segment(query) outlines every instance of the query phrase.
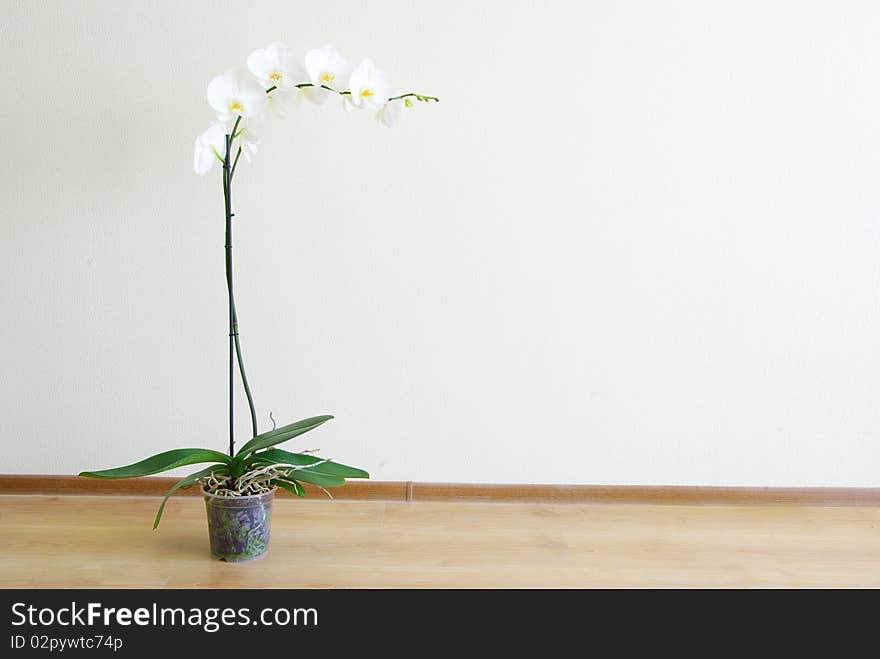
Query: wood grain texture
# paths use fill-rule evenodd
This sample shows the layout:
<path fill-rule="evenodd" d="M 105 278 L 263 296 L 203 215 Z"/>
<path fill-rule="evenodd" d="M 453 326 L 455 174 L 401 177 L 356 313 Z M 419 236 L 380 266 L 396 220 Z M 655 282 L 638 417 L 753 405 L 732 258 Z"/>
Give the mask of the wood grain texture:
<path fill-rule="evenodd" d="M 0 496 L 0 533 L 5 547 L 0 557 L 0 588 L 169 587 L 181 588 L 440 587 L 880 587 L 880 509 L 872 507 L 619 505 L 596 504 L 337 501 L 279 499 L 275 502 L 270 550 L 267 558 L 248 564 L 227 564 L 209 559 L 204 503 L 196 497 L 172 498 L 158 532 L 150 530 L 157 497 L 56 496 Z"/>
<path fill-rule="evenodd" d="M 798 505 L 821 506 L 880 506 L 880 488 L 790 488 L 768 487 L 559 485 L 524 484 L 508 485 L 457 483 L 430 483 L 395 481 L 349 480 L 345 487 L 332 489 L 333 498 L 342 500 L 527 502 L 618 503 L 675 505 Z M 163 495 L 179 479 L 164 477 L 112 480 L 89 479 L 63 475 L 0 475 L 0 494 L 36 494 L 131 495 Z M 182 496 L 199 496 L 199 487 L 192 487 L 178 491 Z M 326 497 L 318 489 L 306 484 L 309 497 Z M 278 497 L 294 497 L 289 492 L 279 491 Z"/>

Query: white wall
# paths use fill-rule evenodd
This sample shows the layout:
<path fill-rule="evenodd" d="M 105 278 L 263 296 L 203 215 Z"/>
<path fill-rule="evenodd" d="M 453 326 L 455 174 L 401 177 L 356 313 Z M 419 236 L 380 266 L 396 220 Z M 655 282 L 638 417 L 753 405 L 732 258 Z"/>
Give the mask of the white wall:
<path fill-rule="evenodd" d="M 352 59 L 372 55 L 402 86 L 443 98 L 390 131 L 338 107 L 306 107 L 268 133 L 255 163 L 243 165 L 237 178 L 237 288 L 245 354 L 264 429 L 270 409 L 282 422 L 329 411 L 338 419 L 293 445 L 369 468 L 376 479 L 637 484 L 880 485 L 880 305 L 880 130 L 880 9 L 876 2 L 647 0 L 573 2 L 324 0 L 223 2 L 3 1 L 0 166 L 1 347 L 0 400 L 1 472 L 64 473 L 115 466 L 176 446 L 225 446 L 226 345 L 222 199 L 218 172 L 202 180 L 190 171 L 193 138 L 211 119 L 204 88 L 211 76 L 243 61 L 251 50 L 277 38 L 302 51 L 331 39 Z M 237 413 L 243 438 L 249 427 L 243 403 Z"/>

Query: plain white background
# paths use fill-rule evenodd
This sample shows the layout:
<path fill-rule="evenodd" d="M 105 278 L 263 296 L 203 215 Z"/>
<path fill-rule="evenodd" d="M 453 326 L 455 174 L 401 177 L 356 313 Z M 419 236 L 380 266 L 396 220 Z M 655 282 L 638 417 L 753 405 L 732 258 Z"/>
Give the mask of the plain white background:
<path fill-rule="evenodd" d="M 263 430 L 270 410 L 281 423 L 326 412 L 338 419 L 289 445 L 367 468 L 377 479 L 622 484 L 879 485 L 880 167 L 880 10 L 876 2 L 643 0 L 560 2 L 465 1 L 31 2 L 3 0 L 0 53 L 3 96 L 0 171 L 0 304 L 2 472 L 63 473 L 116 466 L 180 445 L 222 448 L 226 441 L 226 322 L 221 181 L 217 169 L 203 179 L 191 173 L 193 139 L 211 120 L 204 89 L 211 76 L 244 62 L 250 51 L 279 39 L 300 52 L 332 40 L 352 61 L 371 55 L 400 88 L 440 96 L 442 103 L 410 113 L 398 129 L 386 130 L 365 114 L 347 115 L 338 103 L 305 107 L 267 132 L 255 162 L 241 164 L 236 185 L 236 277 L 243 346 Z M 246 407 L 239 405 L 238 429 L 247 436 Z"/>

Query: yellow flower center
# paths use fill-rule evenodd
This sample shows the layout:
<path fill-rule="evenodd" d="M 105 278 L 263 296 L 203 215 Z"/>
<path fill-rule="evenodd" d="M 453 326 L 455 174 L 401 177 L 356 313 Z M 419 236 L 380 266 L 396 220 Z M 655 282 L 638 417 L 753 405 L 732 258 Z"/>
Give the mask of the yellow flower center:
<path fill-rule="evenodd" d="M 232 113 L 239 113 L 239 114 L 243 113 L 244 107 L 240 101 L 236 100 L 229 105 L 229 111 Z"/>
<path fill-rule="evenodd" d="M 335 79 L 336 75 L 328 72 L 325 72 L 321 74 L 320 79 L 322 83 L 326 83 L 333 82 Z"/>
<path fill-rule="evenodd" d="M 269 80 L 270 80 L 276 83 L 281 82 L 283 79 L 283 75 L 281 72 L 275 71 L 269 75 Z"/>
<path fill-rule="evenodd" d="M 360 97 L 363 98 L 369 98 L 374 96 L 374 94 L 373 90 L 368 89 L 364 89 L 360 91 Z"/>

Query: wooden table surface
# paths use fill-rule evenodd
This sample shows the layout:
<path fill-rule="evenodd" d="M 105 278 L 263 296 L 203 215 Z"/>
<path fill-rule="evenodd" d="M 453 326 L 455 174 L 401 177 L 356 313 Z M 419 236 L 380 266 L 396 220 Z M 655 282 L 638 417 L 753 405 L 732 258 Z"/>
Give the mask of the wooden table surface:
<path fill-rule="evenodd" d="M 0 529 L 4 550 L 0 556 L 0 588 L 97 587 L 255 588 L 414 587 L 880 587 L 880 507 L 826 508 L 799 506 L 667 506 L 628 504 L 421 503 L 276 500 L 269 556 L 248 564 L 227 564 L 210 559 L 203 501 L 190 497 L 172 498 L 159 531 L 150 529 L 159 499 L 146 497 L 62 496 L 1 496 Z"/>

